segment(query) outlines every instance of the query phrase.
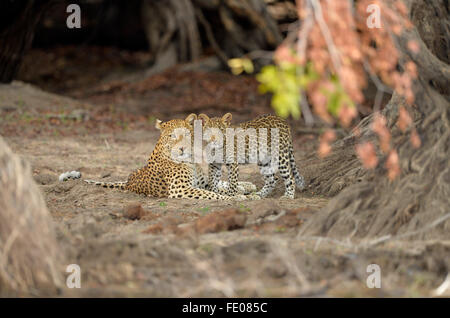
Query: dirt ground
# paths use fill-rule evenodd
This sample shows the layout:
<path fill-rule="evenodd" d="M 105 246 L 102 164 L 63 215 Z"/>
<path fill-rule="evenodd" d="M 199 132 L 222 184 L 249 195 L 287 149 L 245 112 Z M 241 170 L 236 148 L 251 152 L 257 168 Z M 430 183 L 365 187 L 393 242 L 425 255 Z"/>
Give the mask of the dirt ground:
<path fill-rule="evenodd" d="M 312 188 L 297 192 L 295 200 L 279 200 L 283 189 L 281 181 L 270 198 L 257 201 L 229 202 L 171 199 L 157 199 L 86 184 L 81 179 L 58 182 L 58 176 L 63 172 L 75 170 L 82 172 L 82 179 L 109 181 L 125 180 L 130 172 L 144 165 L 158 138 L 158 132 L 154 127 L 155 119 L 183 118 L 189 112 L 205 112 L 212 115 L 232 111 L 237 122 L 270 111 L 268 97 L 258 95 L 256 82 L 251 77 L 236 77 L 222 72 L 210 73 L 172 71 L 139 80 L 126 81 L 100 72 L 101 78 L 91 80 L 89 86 L 78 84 L 85 82 L 73 80 L 71 85 L 40 86 L 59 94 L 45 92 L 36 86 L 17 81 L 10 85 L 0 86 L 0 133 L 13 150 L 31 163 L 35 180 L 40 186 L 56 226 L 59 241 L 69 264 L 79 264 L 82 271 L 82 288 L 78 290 L 63 289 L 62 296 L 96 296 L 204 297 L 219 296 L 296 297 L 300 296 L 343 297 L 390 297 L 433 296 L 433 292 L 444 280 L 450 265 L 450 242 L 436 241 L 392 241 L 371 245 L 351 239 L 351 232 L 345 241 L 297 235 L 302 225 L 329 202 L 330 198 L 316 196 Z M 294 144 L 298 167 L 302 171 L 301 157 L 317 148 L 317 135 L 295 133 Z M 368 289 L 366 280 L 369 275 L 366 270 L 369 264 L 378 264 L 381 269 L 381 288 Z M 259 188 L 263 183 L 255 166 L 245 166 L 240 169 L 242 180 L 254 182 Z M 36 84 L 54 81 L 48 73 L 26 78 Z M 41 60 L 50 58 L 41 52 L 34 52 Z M 62 70 L 70 70 L 70 61 L 64 61 Z M 67 83 L 63 73 L 61 83 Z"/>

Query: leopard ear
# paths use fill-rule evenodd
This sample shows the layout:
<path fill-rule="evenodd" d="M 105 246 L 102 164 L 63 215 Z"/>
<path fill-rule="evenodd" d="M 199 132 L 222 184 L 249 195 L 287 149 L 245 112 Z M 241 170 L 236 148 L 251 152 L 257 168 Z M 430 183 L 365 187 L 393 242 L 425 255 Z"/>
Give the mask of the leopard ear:
<path fill-rule="evenodd" d="M 193 125 L 194 121 L 197 120 L 197 115 L 193 113 L 192 113 L 186 117 L 185 122 L 191 125 Z"/>
<path fill-rule="evenodd" d="M 232 114 L 231 113 L 227 113 L 221 118 L 223 119 L 221 119 L 223 123 L 230 125 L 231 123 L 232 118 Z"/>
<path fill-rule="evenodd" d="M 156 119 L 155 128 L 159 130 L 161 130 L 161 125 L 162 121 L 158 119 Z"/>
<path fill-rule="evenodd" d="M 203 114 L 198 115 L 198 119 L 201 120 L 203 125 L 207 124 L 208 122 L 209 124 L 210 119 L 207 115 L 202 113 Z"/>

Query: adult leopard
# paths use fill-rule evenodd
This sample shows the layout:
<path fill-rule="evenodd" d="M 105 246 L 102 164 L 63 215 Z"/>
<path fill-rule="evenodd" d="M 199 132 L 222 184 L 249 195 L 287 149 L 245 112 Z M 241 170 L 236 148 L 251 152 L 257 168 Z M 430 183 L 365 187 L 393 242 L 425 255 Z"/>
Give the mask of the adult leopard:
<path fill-rule="evenodd" d="M 197 119 L 196 114 L 191 114 L 184 119 L 176 119 L 165 122 L 157 121 L 156 128 L 160 130 L 161 134 L 150 157 L 146 166 L 131 173 L 126 182 L 101 182 L 89 180 L 84 180 L 85 182 L 109 188 L 118 188 L 154 197 L 184 198 L 191 199 L 241 200 L 247 199 L 246 195 L 238 194 L 231 196 L 213 192 L 206 189 L 207 185 L 207 179 L 202 173 L 200 167 L 196 164 L 183 161 L 189 154 L 183 144 L 183 138 L 187 137 L 183 134 L 176 136 L 173 132 L 178 128 L 186 132 L 193 132 L 193 121 Z"/>

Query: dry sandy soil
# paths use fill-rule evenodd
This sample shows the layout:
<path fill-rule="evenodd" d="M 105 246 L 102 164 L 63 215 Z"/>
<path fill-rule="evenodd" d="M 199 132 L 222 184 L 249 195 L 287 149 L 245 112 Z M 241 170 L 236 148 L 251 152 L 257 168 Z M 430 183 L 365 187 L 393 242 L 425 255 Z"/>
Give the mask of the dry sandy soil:
<path fill-rule="evenodd" d="M 74 170 L 82 172 L 82 178 L 109 181 L 125 180 L 131 171 L 144 165 L 158 138 L 158 132 L 153 128 L 154 116 L 171 118 L 159 105 L 173 101 L 163 101 L 163 97 L 176 95 L 182 99 L 185 91 L 193 91 L 180 74 L 183 79 L 169 86 L 162 84 L 153 89 L 154 100 L 146 95 L 115 102 L 111 96 L 117 99 L 116 86 L 108 86 L 105 92 L 91 94 L 75 99 L 45 92 L 34 86 L 18 82 L 0 87 L 0 133 L 13 150 L 31 163 L 34 177 L 43 193 L 56 226 L 59 241 L 69 263 L 80 264 L 82 272 L 82 288 L 78 290 L 61 290 L 63 296 L 259 296 L 286 297 L 309 296 L 388 296 L 433 296 L 433 290 L 443 282 L 449 262 L 450 245 L 443 242 L 416 242 L 394 241 L 367 248 L 363 242 L 352 240 L 351 235 L 344 241 L 297 235 L 303 224 L 329 202 L 329 198 L 316 196 L 312 188 L 296 193 L 296 199 L 280 201 L 283 186 L 280 181 L 271 198 L 258 201 L 230 202 L 157 199 L 86 184 L 80 180 L 58 181 L 58 176 L 64 172 Z M 296 158 L 316 148 L 316 136 L 295 134 Z M 366 284 L 368 265 L 374 263 L 381 266 L 382 289 L 369 289 Z M 269 110 L 267 98 L 255 97 L 247 102 L 261 105 L 259 109 L 239 113 L 237 117 L 244 119 Z M 259 187 L 263 184 L 255 166 L 246 166 L 241 169 L 242 180 L 252 181 Z M 195 86 L 209 83 L 208 75 L 201 75 Z M 207 111 L 214 102 L 192 103 L 203 106 L 200 111 Z M 185 114 L 181 109 L 171 117 L 182 118 Z M 212 77 L 226 80 L 228 75 L 220 74 Z M 148 109 L 135 106 L 148 103 Z M 233 96 L 240 94 L 229 87 Z"/>

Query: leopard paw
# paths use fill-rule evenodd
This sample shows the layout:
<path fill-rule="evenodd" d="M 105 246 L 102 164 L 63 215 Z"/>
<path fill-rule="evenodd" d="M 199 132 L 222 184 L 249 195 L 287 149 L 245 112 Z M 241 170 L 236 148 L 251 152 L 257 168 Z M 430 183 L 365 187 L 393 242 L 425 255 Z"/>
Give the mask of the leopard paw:
<path fill-rule="evenodd" d="M 246 195 L 246 196 L 248 200 L 261 200 L 261 197 L 258 195 L 253 193 L 251 194 Z"/>
<path fill-rule="evenodd" d="M 248 200 L 247 196 L 242 194 L 238 194 L 232 197 L 232 199 L 236 201 L 243 201 Z"/>
<path fill-rule="evenodd" d="M 238 182 L 238 186 L 242 188 L 245 191 L 242 193 L 247 194 L 257 191 L 255 190 L 257 190 L 256 186 L 252 183 L 251 182 L 247 182 L 241 181 L 243 182 Z"/>

